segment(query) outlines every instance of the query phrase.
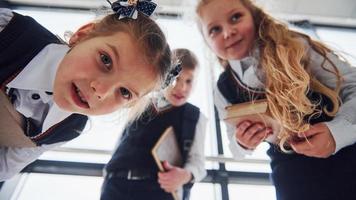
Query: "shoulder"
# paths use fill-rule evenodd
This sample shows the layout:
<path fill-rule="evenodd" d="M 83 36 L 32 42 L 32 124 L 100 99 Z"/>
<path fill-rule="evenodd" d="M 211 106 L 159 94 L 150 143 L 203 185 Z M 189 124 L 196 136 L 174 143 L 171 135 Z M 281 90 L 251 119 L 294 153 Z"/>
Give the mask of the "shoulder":
<path fill-rule="evenodd" d="M 10 22 L 14 15 L 12 11 L 9 9 L 4 8 L 0 8 L 0 32 L 4 29 L 6 25 Z"/>
<path fill-rule="evenodd" d="M 229 79 L 228 71 L 226 70 L 224 70 L 219 76 L 217 83 L 218 86 L 225 82 L 228 78 Z"/>
<path fill-rule="evenodd" d="M 199 112 L 200 112 L 200 109 L 196 106 L 192 104 L 187 102 L 184 106 L 186 110 L 187 109 L 192 110 Z"/>

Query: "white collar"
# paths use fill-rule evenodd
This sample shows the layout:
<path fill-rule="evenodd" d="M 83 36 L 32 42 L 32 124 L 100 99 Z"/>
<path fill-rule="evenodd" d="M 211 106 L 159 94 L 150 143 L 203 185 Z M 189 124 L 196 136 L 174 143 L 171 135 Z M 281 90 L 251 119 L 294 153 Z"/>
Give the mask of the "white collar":
<path fill-rule="evenodd" d="M 263 88 L 264 86 L 262 79 L 263 81 L 263 76 L 259 70 L 258 69 L 258 61 L 255 57 L 251 56 L 249 56 L 239 60 L 227 60 L 230 65 L 233 71 L 235 71 L 243 83 L 250 87 L 255 88 Z"/>
<path fill-rule="evenodd" d="M 66 45 L 60 44 L 49 44 L 38 53 L 26 66 L 12 81 L 7 84 L 8 88 L 12 88 L 29 90 L 44 91 L 53 92 L 54 81 L 58 67 L 63 58 L 70 48 Z"/>

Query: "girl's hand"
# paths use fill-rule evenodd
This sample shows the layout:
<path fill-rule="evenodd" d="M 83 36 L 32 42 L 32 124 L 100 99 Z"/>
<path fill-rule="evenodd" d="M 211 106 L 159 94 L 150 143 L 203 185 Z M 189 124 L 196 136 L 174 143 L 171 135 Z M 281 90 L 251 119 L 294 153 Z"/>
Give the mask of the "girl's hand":
<path fill-rule="evenodd" d="M 237 125 L 236 130 L 235 137 L 238 143 L 243 147 L 247 149 L 253 150 L 254 149 L 269 136 L 273 134 L 272 128 L 268 127 L 266 127 L 261 123 L 253 123 L 249 121 L 244 121 Z"/>
<path fill-rule="evenodd" d="M 163 167 L 165 168 L 166 172 L 158 172 L 158 181 L 160 185 L 160 186 L 164 191 L 168 193 L 173 192 L 180 188 L 181 187 L 192 179 L 192 174 L 188 171 L 182 168 L 170 165 L 167 161 L 163 161 Z"/>
<path fill-rule="evenodd" d="M 298 141 L 291 141 L 289 142 L 294 151 L 300 154 L 304 154 L 304 155 L 312 157 L 325 158 L 329 157 L 334 152 L 336 148 L 336 144 L 334 139 L 329 129 L 325 123 L 318 123 L 316 124 L 311 126 L 310 129 L 303 133 L 298 133 L 298 137 L 302 139 L 304 138 L 306 140 Z"/>

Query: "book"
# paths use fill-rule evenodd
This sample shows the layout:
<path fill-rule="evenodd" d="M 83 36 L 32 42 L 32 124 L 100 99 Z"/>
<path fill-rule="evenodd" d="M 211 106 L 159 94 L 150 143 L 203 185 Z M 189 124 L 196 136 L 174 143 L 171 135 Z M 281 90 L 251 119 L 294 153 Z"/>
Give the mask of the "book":
<path fill-rule="evenodd" d="M 161 172 L 164 172 L 165 170 L 162 164 L 163 161 L 168 161 L 171 165 L 181 167 L 183 166 L 183 159 L 177 139 L 172 126 L 169 126 L 164 132 L 155 144 L 151 151 L 151 153 L 158 167 Z M 178 200 L 177 192 L 172 192 L 173 198 L 176 200 Z"/>
<path fill-rule="evenodd" d="M 267 127 L 271 127 L 273 130 L 273 135 L 269 136 L 265 140 L 273 143 L 277 140 L 277 136 L 278 136 L 281 129 L 279 124 L 271 115 L 268 109 L 268 104 L 266 99 L 260 99 L 262 100 L 257 100 L 249 102 L 246 102 L 238 104 L 234 104 L 225 108 L 226 112 L 226 116 L 223 120 L 233 126 L 237 125 L 243 121 L 248 120 L 252 122 L 258 122 L 262 123 Z"/>
<path fill-rule="evenodd" d="M 29 138 L 25 136 L 23 129 L 23 122 L 22 117 L 15 109 L 9 100 L 6 94 L 2 91 L 0 91 L 0 147 L 36 147 L 36 144 Z"/>

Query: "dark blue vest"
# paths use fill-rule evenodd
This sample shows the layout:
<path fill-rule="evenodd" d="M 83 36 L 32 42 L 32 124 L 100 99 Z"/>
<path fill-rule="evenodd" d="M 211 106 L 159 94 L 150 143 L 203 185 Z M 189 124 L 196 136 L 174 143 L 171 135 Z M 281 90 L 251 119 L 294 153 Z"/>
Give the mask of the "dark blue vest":
<path fill-rule="evenodd" d="M 325 159 L 310 157 L 294 153 L 288 154 L 282 152 L 275 144 L 270 144 L 270 148 L 267 152 L 271 159 L 271 166 L 272 172 L 271 177 L 276 189 L 276 195 L 278 200 L 333 200 L 337 199 L 350 200 L 356 200 L 356 195 L 355 191 L 356 185 L 356 144 L 343 148 L 337 153 Z M 263 98 L 263 95 L 257 91 L 249 90 L 247 86 L 243 84 L 241 80 L 235 81 L 232 76 L 233 71 L 229 68 L 220 75 L 217 85 L 218 88 L 228 102 L 233 104 L 245 102 L 251 100 L 251 95 L 255 99 Z M 330 108 L 332 105 L 330 100 L 324 95 L 312 91 L 307 94 L 308 98 L 312 101 L 320 102 L 319 110 L 326 105 Z M 329 121 L 333 118 L 324 113 L 308 118 L 310 124 L 322 122 Z"/>
<path fill-rule="evenodd" d="M 129 125 L 124 131 L 119 145 L 106 167 L 107 172 L 114 171 L 120 169 L 132 169 L 143 168 L 146 170 L 157 171 L 159 170 L 151 154 L 151 150 L 162 134 L 168 126 L 173 126 L 178 142 L 181 148 L 181 152 L 185 163 L 185 161 L 194 137 L 195 129 L 200 113 L 198 108 L 188 103 L 179 107 L 173 107 L 167 110 L 157 114 L 151 106 L 147 111 L 137 120 L 129 124 Z M 183 132 L 183 129 L 188 129 L 187 131 Z"/>
<path fill-rule="evenodd" d="M 56 36 L 43 27 L 30 17 L 14 13 L 14 16 L 4 30 L 0 32 L 0 80 L 1 88 L 4 92 L 6 84 L 12 80 L 45 46 L 51 43 L 61 43 Z M 38 136 L 32 139 L 37 145 L 47 144 L 51 144 L 59 142 L 68 141 L 77 137 L 84 128 L 87 121 L 87 116 L 76 114 L 72 114 L 61 122 L 53 126 L 44 133 L 40 135 L 36 134 L 40 133 L 25 133 L 32 136 L 37 135 Z M 32 128 L 31 129 L 32 124 L 29 119 L 25 119 L 27 122 L 26 130 L 37 130 Z"/>
<path fill-rule="evenodd" d="M 106 167 L 106 172 L 112 172 L 124 169 L 140 169 L 146 171 L 150 171 L 154 173 L 158 172 L 159 170 L 151 154 L 151 150 L 162 134 L 169 126 L 173 126 L 180 148 L 183 158 L 183 163 L 186 162 L 195 134 L 195 130 L 199 117 L 200 113 L 199 109 L 191 104 L 187 103 L 179 107 L 174 107 L 156 114 L 153 107 L 151 107 L 143 114 L 141 118 L 131 123 L 124 131 L 119 145 Z M 184 195 L 186 199 L 189 194 L 189 190 L 193 184 L 186 184 L 184 187 Z"/>

